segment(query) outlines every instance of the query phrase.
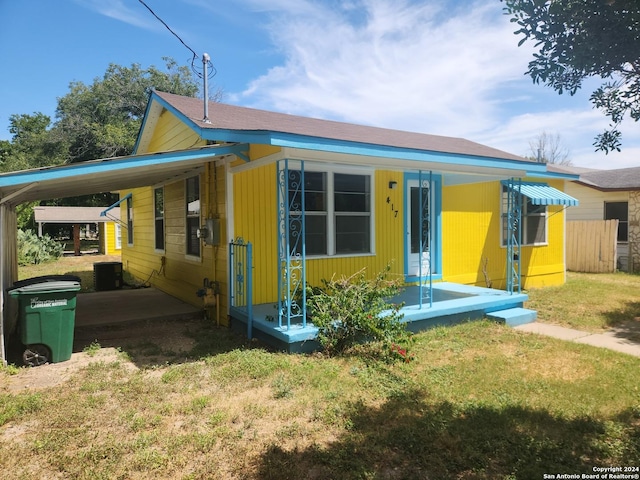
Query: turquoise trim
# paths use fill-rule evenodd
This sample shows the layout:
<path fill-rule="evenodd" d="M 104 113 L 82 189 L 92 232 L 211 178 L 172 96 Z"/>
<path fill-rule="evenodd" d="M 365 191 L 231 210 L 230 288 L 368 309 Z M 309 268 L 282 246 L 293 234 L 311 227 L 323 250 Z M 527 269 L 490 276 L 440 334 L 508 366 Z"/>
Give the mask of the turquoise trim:
<path fill-rule="evenodd" d="M 431 256 L 432 280 L 442 280 L 442 267 L 443 261 L 441 244 L 442 246 L 442 175 L 436 174 L 432 174 L 431 180 L 434 187 L 433 217 L 435 226 L 435 231 L 431 238 L 433 242 Z M 413 283 L 421 281 L 419 277 L 408 274 L 409 268 L 409 252 L 407 246 L 407 242 L 406 235 L 409 230 L 409 222 L 408 213 L 409 209 L 407 192 L 409 181 L 419 181 L 419 175 L 416 171 L 415 173 L 405 173 L 403 180 L 404 187 L 403 196 L 403 233 L 402 240 L 404 247 L 404 274 L 406 283 Z"/>
<path fill-rule="evenodd" d="M 577 199 L 545 183 L 525 182 L 520 182 L 518 192 L 530 199 L 533 205 L 550 206 L 550 205 L 571 206 L 576 206 L 580 203 Z M 511 184 L 507 180 L 501 183 L 511 189 Z"/>
<path fill-rule="evenodd" d="M 108 212 L 114 208 L 119 206 L 122 202 L 132 197 L 132 193 L 128 193 L 128 194 L 107 208 L 101 212 L 100 213 L 100 217 L 106 216 L 107 212 Z"/>
<path fill-rule="evenodd" d="M 205 147 L 193 150 L 147 154 L 136 156 L 110 158 L 84 162 L 75 164 L 0 174 L 0 188 L 26 184 L 83 175 L 95 174 L 144 167 L 151 167 L 155 165 L 208 158 L 237 153 L 246 150 L 248 145 L 238 145 L 211 147 Z"/>
<path fill-rule="evenodd" d="M 149 113 L 151 109 L 152 101 L 154 99 L 159 99 L 153 89 L 150 96 L 145 111 L 142 123 L 139 130 L 133 150 L 133 155 L 136 155 L 141 141 L 142 135 L 146 127 L 147 121 L 149 117 Z"/>
<path fill-rule="evenodd" d="M 530 174 L 547 174 L 546 164 L 533 162 L 458 154 L 354 142 L 263 130 L 236 130 L 209 128 L 205 128 L 186 116 L 152 92 L 151 99 L 158 102 L 166 109 L 177 117 L 204 140 L 263 144 L 283 147 L 287 147 L 330 152 L 344 154 L 360 155 L 413 161 L 438 163 L 465 166 L 476 166 L 490 168 L 523 170 Z"/>
<path fill-rule="evenodd" d="M 546 172 L 546 165 L 523 161 L 475 156 L 424 150 L 413 149 L 372 144 L 357 143 L 340 140 L 335 140 L 274 132 L 270 135 L 273 145 L 323 151 L 337 153 L 359 155 L 402 160 L 439 163 L 451 165 L 470 166 L 477 166 L 489 168 L 524 170 L 532 174 Z"/>

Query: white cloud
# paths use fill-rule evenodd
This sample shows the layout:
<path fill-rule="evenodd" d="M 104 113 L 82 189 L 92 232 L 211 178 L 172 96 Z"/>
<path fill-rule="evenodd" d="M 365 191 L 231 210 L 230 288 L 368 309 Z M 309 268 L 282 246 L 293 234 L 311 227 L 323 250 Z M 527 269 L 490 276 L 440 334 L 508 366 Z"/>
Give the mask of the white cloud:
<path fill-rule="evenodd" d="M 544 131 L 560 134 L 577 165 L 613 168 L 630 164 L 640 142 L 636 123 L 634 133 L 624 133 L 622 154 L 615 153 L 608 155 L 593 152 L 593 137 L 607 126 L 606 117 L 592 109 L 588 99 L 591 83 L 584 84 L 584 91 L 574 97 L 560 95 L 541 85 L 535 85 L 524 74 L 534 48 L 528 44 L 518 47 L 513 25 L 502 13 L 500 2 L 435 2 L 400 0 L 329 0 L 322 2 L 303 0 L 245 0 L 245 5 L 264 14 L 273 45 L 284 57 L 283 61 L 252 81 L 244 91 L 231 95 L 232 101 L 261 108 L 385 127 L 463 137 L 518 154 L 527 154 L 529 141 Z"/>
<path fill-rule="evenodd" d="M 301 1 L 294 15 L 282 9 L 270 25 L 273 41 L 286 57 L 285 63 L 275 67 L 253 82 L 238 98 L 265 107 L 301 114 L 311 114 L 388 127 L 456 135 L 480 131 L 487 122 L 496 122 L 501 105 L 496 91 L 503 85 L 520 80 L 530 52 L 516 47 L 512 32 L 513 28 L 505 18 L 501 18 L 499 6 L 479 2 L 450 16 L 449 5 L 382 0 L 365 0 L 348 4 L 340 3 L 343 8 L 313 7 Z"/>
<path fill-rule="evenodd" d="M 134 9 L 129 7 L 130 2 L 126 2 L 123 0 L 75 0 L 76 3 L 84 7 L 95 11 L 101 15 L 126 23 L 133 26 L 149 30 L 158 30 L 158 23 L 144 7 L 141 3 L 134 4 L 138 7 Z"/>

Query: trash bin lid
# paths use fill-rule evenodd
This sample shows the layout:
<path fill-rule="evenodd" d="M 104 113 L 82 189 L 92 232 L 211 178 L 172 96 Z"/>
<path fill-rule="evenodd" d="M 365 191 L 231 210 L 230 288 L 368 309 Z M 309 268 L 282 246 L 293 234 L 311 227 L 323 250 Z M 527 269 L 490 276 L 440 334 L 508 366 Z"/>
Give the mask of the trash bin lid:
<path fill-rule="evenodd" d="M 81 286 L 80 278 L 72 275 L 49 275 L 47 276 L 35 277 L 16 282 L 13 286 L 7 289 L 8 295 L 14 295 L 54 291 L 76 291 L 80 290 Z"/>

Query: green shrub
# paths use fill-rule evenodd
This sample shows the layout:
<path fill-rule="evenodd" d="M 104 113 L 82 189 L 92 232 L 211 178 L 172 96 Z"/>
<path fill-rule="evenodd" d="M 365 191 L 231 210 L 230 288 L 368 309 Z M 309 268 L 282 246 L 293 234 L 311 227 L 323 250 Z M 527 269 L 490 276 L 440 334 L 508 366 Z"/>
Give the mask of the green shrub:
<path fill-rule="evenodd" d="M 38 264 L 56 260 L 63 255 L 63 246 L 48 236 L 39 237 L 30 230 L 18 230 L 17 240 L 18 258 L 19 265 Z"/>
<path fill-rule="evenodd" d="M 393 358 L 393 352 L 399 344 L 404 344 L 409 341 L 411 334 L 401 320 L 403 316 L 400 312 L 402 305 L 391 305 L 387 300 L 401 292 L 401 280 L 388 280 L 389 266 L 384 270 L 371 280 L 366 278 L 364 269 L 348 277 L 343 276 L 339 279 L 323 280 L 321 288 L 307 288 L 307 306 L 310 319 L 319 330 L 317 339 L 324 351 L 330 355 L 342 353 L 358 344 L 369 343 L 378 343 L 377 348 L 382 344 L 383 350 L 389 353 L 389 357 Z M 406 353 L 406 347 L 401 350 Z"/>

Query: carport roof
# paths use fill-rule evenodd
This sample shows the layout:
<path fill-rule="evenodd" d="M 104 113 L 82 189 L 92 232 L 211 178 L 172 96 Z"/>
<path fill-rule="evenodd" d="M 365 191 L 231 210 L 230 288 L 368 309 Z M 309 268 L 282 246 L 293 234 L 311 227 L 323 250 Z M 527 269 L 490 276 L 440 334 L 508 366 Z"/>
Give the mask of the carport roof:
<path fill-rule="evenodd" d="M 246 151 L 248 147 L 244 145 L 216 145 L 182 151 L 157 153 L 102 159 L 62 166 L 50 167 L 0 174 L 0 203 L 8 202 L 17 204 L 28 201 L 128 189 L 164 183 L 196 171 L 205 163 L 213 159 Z"/>
<path fill-rule="evenodd" d="M 94 223 L 109 222 L 114 220 L 120 220 L 120 213 L 119 209 L 114 210 L 112 217 L 101 216 L 101 212 L 105 210 L 106 206 L 98 207 L 63 206 L 34 206 L 34 214 L 36 223 Z"/>

